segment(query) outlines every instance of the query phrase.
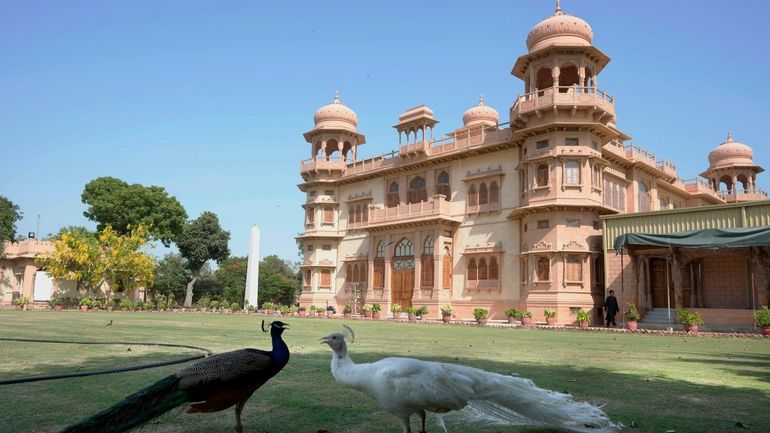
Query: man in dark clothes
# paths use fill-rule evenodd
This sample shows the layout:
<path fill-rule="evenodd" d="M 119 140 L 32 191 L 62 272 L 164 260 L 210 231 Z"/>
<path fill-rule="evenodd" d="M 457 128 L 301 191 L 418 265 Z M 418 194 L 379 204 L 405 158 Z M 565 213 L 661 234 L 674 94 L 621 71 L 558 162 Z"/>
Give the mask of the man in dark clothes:
<path fill-rule="evenodd" d="M 616 298 L 614 294 L 614 290 L 609 290 L 609 296 L 606 298 L 604 306 L 606 311 L 606 326 L 609 327 L 611 323 L 613 327 L 617 326 L 615 319 L 616 314 L 619 312 L 619 306 Z"/>

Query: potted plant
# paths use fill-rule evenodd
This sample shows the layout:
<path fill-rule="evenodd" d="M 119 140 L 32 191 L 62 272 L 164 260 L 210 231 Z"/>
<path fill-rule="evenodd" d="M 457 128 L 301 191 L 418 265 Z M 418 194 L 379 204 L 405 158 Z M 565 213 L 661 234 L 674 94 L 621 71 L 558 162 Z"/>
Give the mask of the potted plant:
<path fill-rule="evenodd" d="M 90 307 L 91 309 L 98 310 L 102 308 L 102 303 L 100 299 L 93 299 Z"/>
<path fill-rule="evenodd" d="M 478 324 L 483 326 L 487 324 L 489 311 L 487 309 L 481 308 L 475 308 L 473 311 L 474 318 L 475 318 Z"/>
<path fill-rule="evenodd" d="M 371 318 L 372 316 L 372 306 L 368 304 L 365 304 L 362 308 L 363 313 L 365 318 Z"/>
<path fill-rule="evenodd" d="M 278 308 L 280 312 L 281 316 L 289 316 L 289 315 L 291 311 L 290 307 L 285 305 L 280 305 Z"/>
<path fill-rule="evenodd" d="M 371 306 L 372 319 L 374 320 L 378 320 L 380 319 L 381 311 L 381 307 L 379 304 L 375 303 Z"/>
<path fill-rule="evenodd" d="M 334 306 L 330 305 L 329 304 L 326 308 L 326 313 L 328 318 L 333 318 L 336 313 L 336 309 Z"/>
<path fill-rule="evenodd" d="M 514 324 L 518 317 L 518 310 L 514 308 L 510 308 L 504 312 L 507 318 L 509 324 Z"/>
<path fill-rule="evenodd" d="M 684 330 L 686 332 L 698 333 L 698 325 L 702 325 L 704 323 L 699 312 L 691 310 L 685 309 L 676 309 L 676 315 L 677 321 L 683 324 Z"/>
<path fill-rule="evenodd" d="M 62 298 L 58 296 L 54 296 L 48 302 L 52 309 L 59 311 L 63 309 L 63 302 Z"/>
<path fill-rule="evenodd" d="M 416 310 L 415 313 L 417 319 L 420 320 L 426 315 L 428 314 L 428 310 L 427 306 L 422 306 Z"/>
<path fill-rule="evenodd" d="M 452 310 L 450 305 L 445 305 L 440 307 L 440 309 L 442 317 L 442 321 L 445 323 L 450 323 L 453 314 L 453 310 Z"/>
<path fill-rule="evenodd" d="M 83 297 L 79 302 L 79 304 L 81 311 L 86 312 L 87 312 L 90 307 L 92 303 L 91 299 L 87 297 Z"/>
<path fill-rule="evenodd" d="M 544 314 L 547 326 L 548 325 L 555 325 L 556 323 L 556 312 L 554 309 L 548 308 L 544 310 Z"/>
<path fill-rule="evenodd" d="M 591 321 L 591 316 L 589 312 L 582 309 L 581 309 L 577 311 L 576 315 L 577 321 L 579 325 L 581 328 L 586 329 L 589 327 L 590 319 Z"/>
<path fill-rule="evenodd" d="M 27 307 L 30 302 L 31 301 L 27 298 L 28 297 L 22 296 L 14 300 L 13 302 L 16 307 L 17 310 L 27 310 Z"/>
<path fill-rule="evenodd" d="M 307 316 L 307 307 L 301 307 L 297 308 L 297 314 L 300 316 L 298 317 L 303 317 Z"/>
<path fill-rule="evenodd" d="M 352 307 L 350 304 L 346 304 L 343 309 L 343 317 L 346 319 L 348 319 L 352 317 Z"/>
<path fill-rule="evenodd" d="M 232 311 L 233 312 L 237 312 L 243 310 L 243 305 L 237 302 L 233 302 L 232 304 L 231 302 L 230 308 Z"/>
<path fill-rule="evenodd" d="M 211 301 L 210 302 L 210 307 L 212 312 L 216 312 L 219 308 L 220 304 L 219 301 L 213 300 Z M 160 300 L 159 302 L 159 310 L 160 308 Z"/>
<path fill-rule="evenodd" d="M 393 319 L 397 319 L 400 318 L 400 314 L 402 309 L 401 305 L 398 303 L 394 303 L 391 307 L 391 311 L 393 315 Z"/>
<path fill-rule="evenodd" d="M 123 299 L 120 303 L 121 312 L 122 311 L 130 311 L 133 307 L 133 303 L 128 299 Z"/>
<path fill-rule="evenodd" d="M 635 304 L 631 303 L 627 303 L 625 309 L 625 319 L 626 317 L 625 325 L 626 329 L 633 332 L 637 330 L 638 326 L 638 320 L 640 319 L 640 315 Z"/>
<path fill-rule="evenodd" d="M 137 311 L 145 309 L 145 304 L 143 300 L 139 299 L 138 299 L 135 304 L 134 306 Z"/>
<path fill-rule="evenodd" d="M 770 336 L 770 310 L 766 305 L 761 309 L 755 311 L 753 315 L 755 322 L 761 329 L 762 335 L 766 336 Z"/>
<path fill-rule="evenodd" d="M 408 316 L 408 321 L 411 322 L 416 322 L 417 313 L 418 309 L 417 308 L 413 306 L 409 306 L 406 311 Z"/>
<path fill-rule="evenodd" d="M 110 299 L 105 300 L 105 305 L 108 312 L 112 312 L 114 309 L 118 304 L 118 299 L 114 298 Z"/>
<path fill-rule="evenodd" d="M 526 311 L 519 311 L 517 315 L 518 318 L 521 322 L 522 326 L 531 326 L 532 324 L 532 313 L 529 311 L 524 310 Z"/>
<path fill-rule="evenodd" d="M 211 301 L 209 297 L 207 296 L 202 296 L 198 301 L 198 305 L 201 311 L 206 312 L 207 312 L 210 307 Z"/>
<path fill-rule="evenodd" d="M 148 311 L 154 311 L 155 307 L 155 305 L 153 301 L 152 300 L 148 300 L 144 305 L 145 310 Z"/>

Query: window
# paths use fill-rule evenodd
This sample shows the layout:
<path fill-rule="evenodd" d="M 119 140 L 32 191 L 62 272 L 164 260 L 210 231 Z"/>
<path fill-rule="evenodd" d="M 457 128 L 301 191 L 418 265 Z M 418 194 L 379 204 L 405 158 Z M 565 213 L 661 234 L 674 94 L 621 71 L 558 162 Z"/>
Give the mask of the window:
<path fill-rule="evenodd" d="M 409 257 L 414 256 L 414 246 L 412 242 L 404 237 L 396 246 L 395 249 L 395 257 Z"/>
<path fill-rule="evenodd" d="M 659 209 L 664 210 L 664 209 L 668 209 L 669 205 L 669 201 L 668 197 L 660 196 L 659 197 Z"/>
<path fill-rule="evenodd" d="M 386 196 L 387 207 L 394 207 L 398 206 L 400 201 L 399 194 L 399 187 L 397 182 L 393 181 L 389 185 L 387 197 Z"/>
<path fill-rule="evenodd" d="M 322 247 L 323 250 L 326 251 L 331 251 L 332 247 L 330 244 L 323 244 Z"/>
<path fill-rule="evenodd" d="M 602 170 L 600 166 L 594 165 L 592 168 L 592 186 L 595 188 L 600 188 L 602 187 L 601 178 L 601 172 Z"/>
<path fill-rule="evenodd" d="M 305 270 L 303 273 L 303 285 L 305 286 L 309 286 L 311 285 L 312 271 L 310 270 Z"/>
<path fill-rule="evenodd" d="M 565 139 L 565 145 L 570 146 L 578 146 L 579 144 L 579 138 L 569 137 Z"/>
<path fill-rule="evenodd" d="M 564 178 L 564 183 L 567 185 L 580 185 L 580 164 L 576 161 L 566 161 L 564 167 L 565 171 Z"/>
<path fill-rule="evenodd" d="M 306 224 L 310 225 L 314 223 L 315 212 L 315 208 L 310 207 L 306 209 Z"/>
<path fill-rule="evenodd" d="M 352 262 L 347 264 L 346 283 L 355 283 L 366 282 L 366 262 L 360 261 Z"/>
<path fill-rule="evenodd" d="M 325 190 L 325 195 L 332 196 L 334 196 L 334 190 Z"/>
<path fill-rule="evenodd" d="M 574 281 L 572 282 L 582 281 L 582 261 L 580 257 L 576 255 L 568 255 L 566 259 L 566 275 L 565 280 L 568 281 Z"/>
<path fill-rule="evenodd" d="M 315 249 L 313 244 L 309 244 L 308 246 L 307 244 L 307 251 L 314 251 L 314 249 Z"/>
<path fill-rule="evenodd" d="M 324 287 L 326 288 L 331 287 L 331 271 L 329 270 L 322 270 L 321 272 L 321 276 L 320 287 Z"/>
<path fill-rule="evenodd" d="M 474 281 L 478 279 L 478 268 L 477 263 L 475 258 L 471 258 L 468 264 L 467 271 L 467 279 L 470 281 Z"/>
<path fill-rule="evenodd" d="M 528 272 L 527 265 L 527 260 L 525 259 L 520 259 L 520 282 L 522 283 L 526 283 L 527 281 L 527 276 Z"/>
<path fill-rule="evenodd" d="M 315 197 L 317 192 L 318 191 L 310 191 L 309 195 L 311 196 L 309 197 Z"/>
<path fill-rule="evenodd" d="M 549 220 L 538 220 L 537 223 L 537 228 L 540 229 L 548 229 L 549 227 Z"/>
<path fill-rule="evenodd" d="M 376 256 L 374 260 L 373 279 L 373 287 L 378 288 L 384 288 L 384 264 L 385 248 L 384 244 L 381 240 L 377 246 L 376 252 Z"/>
<path fill-rule="evenodd" d="M 528 226 L 528 225 L 526 222 L 523 226 L 523 231 L 526 232 L 527 232 Z"/>
<path fill-rule="evenodd" d="M 448 173 L 446 171 L 442 171 L 439 175 L 437 179 L 436 188 L 436 194 L 440 194 L 445 196 L 448 201 L 451 197 L 451 192 L 449 182 L 450 181 Z"/>
<path fill-rule="evenodd" d="M 592 141 L 591 144 L 592 148 L 596 150 L 599 150 L 599 146 L 597 142 L 596 141 Z"/>
<path fill-rule="evenodd" d="M 488 197 L 488 191 L 486 183 L 481 183 L 479 187 L 478 194 L 478 204 L 481 205 L 487 204 L 489 202 Z"/>
<path fill-rule="evenodd" d="M 497 181 L 493 181 L 490 183 L 489 192 L 489 202 L 492 203 L 499 203 L 500 201 L 500 194 L 499 187 Z"/>
<path fill-rule="evenodd" d="M 536 186 L 540 187 L 549 186 L 549 168 L 547 164 L 542 164 L 537 167 L 536 172 Z"/>
<path fill-rule="evenodd" d="M 468 189 L 468 206 L 477 206 L 478 198 L 475 184 L 471 184 Z"/>
<path fill-rule="evenodd" d="M 418 203 L 423 201 L 427 201 L 427 197 L 426 182 L 424 178 L 418 176 L 413 179 L 412 180 L 409 185 L 409 189 L 407 193 L 407 203 Z"/>
<path fill-rule="evenodd" d="M 601 225 L 600 221 L 595 221 L 597 220 L 593 221 L 593 229 L 595 230 L 599 230 L 601 229 Z"/>
<path fill-rule="evenodd" d="M 550 260 L 546 257 L 540 257 L 537 261 L 537 277 L 538 281 L 550 281 Z"/>
<path fill-rule="evenodd" d="M 649 190 L 647 186 L 644 182 L 640 181 L 638 184 L 638 212 L 643 212 L 650 211 L 650 197 Z"/>
<path fill-rule="evenodd" d="M 434 249 L 432 237 L 428 236 L 424 241 L 423 252 L 421 259 L 421 287 L 433 287 L 434 271 L 434 262 L 433 253 Z"/>
<path fill-rule="evenodd" d="M 488 267 L 486 258 L 483 257 L 479 259 L 478 264 L 478 279 L 481 280 L 487 280 L 488 278 Z"/>
<path fill-rule="evenodd" d="M 575 228 L 579 228 L 580 226 L 580 219 L 571 218 L 567 218 L 566 221 L 566 227 Z"/>
<path fill-rule="evenodd" d="M 544 149 L 549 147 L 549 141 L 547 140 L 536 141 L 536 149 Z"/>
<path fill-rule="evenodd" d="M 328 225 L 333 225 L 334 221 L 334 212 L 332 208 L 324 208 L 323 211 L 323 224 Z"/>
<path fill-rule="evenodd" d="M 352 206 L 349 206 L 348 209 L 348 223 L 351 224 L 355 222 L 355 219 L 356 207 Z"/>
<path fill-rule="evenodd" d="M 625 211 L 625 204 L 626 200 L 625 193 L 625 186 L 618 181 L 613 180 L 606 176 L 604 179 L 603 199 L 604 205 L 621 211 Z"/>

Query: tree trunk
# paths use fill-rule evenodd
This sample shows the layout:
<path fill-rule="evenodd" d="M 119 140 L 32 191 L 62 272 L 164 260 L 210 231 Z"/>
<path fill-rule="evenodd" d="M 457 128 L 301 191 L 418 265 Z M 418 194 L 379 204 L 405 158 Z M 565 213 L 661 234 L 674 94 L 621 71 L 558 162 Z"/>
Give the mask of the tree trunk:
<path fill-rule="evenodd" d="M 193 292 L 193 288 L 195 283 L 199 277 L 200 268 L 193 276 L 191 280 L 187 285 L 186 297 L 183 306 L 186 308 L 191 308 L 192 304 Z"/>

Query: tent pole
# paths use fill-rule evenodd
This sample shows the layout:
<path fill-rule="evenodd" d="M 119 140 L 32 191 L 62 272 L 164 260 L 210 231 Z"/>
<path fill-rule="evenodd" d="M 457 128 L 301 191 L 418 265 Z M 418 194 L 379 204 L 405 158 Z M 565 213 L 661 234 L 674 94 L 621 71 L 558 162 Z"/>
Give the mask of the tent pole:
<path fill-rule="evenodd" d="M 625 305 L 623 303 L 625 299 L 624 294 L 624 275 L 625 271 L 624 267 L 623 252 L 624 248 L 621 248 L 620 254 L 621 264 L 621 305 Z M 625 319 L 624 315 L 625 311 L 621 309 L 621 318 L 624 323 Z"/>
<path fill-rule="evenodd" d="M 671 320 L 670 301 L 670 285 L 669 281 L 670 281 L 669 275 L 670 269 L 670 262 L 673 254 L 666 258 L 667 265 L 665 270 L 666 272 L 666 278 L 667 300 L 667 306 L 668 328 L 669 332 L 673 331 Z"/>
<path fill-rule="evenodd" d="M 753 311 L 756 311 L 755 290 L 754 276 L 753 267 L 753 247 L 749 245 L 749 266 L 748 268 L 750 284 L 751 292 L 751 307 Z M 755 320 L 754 325 L 755 330 L 758 328 Z"/>

